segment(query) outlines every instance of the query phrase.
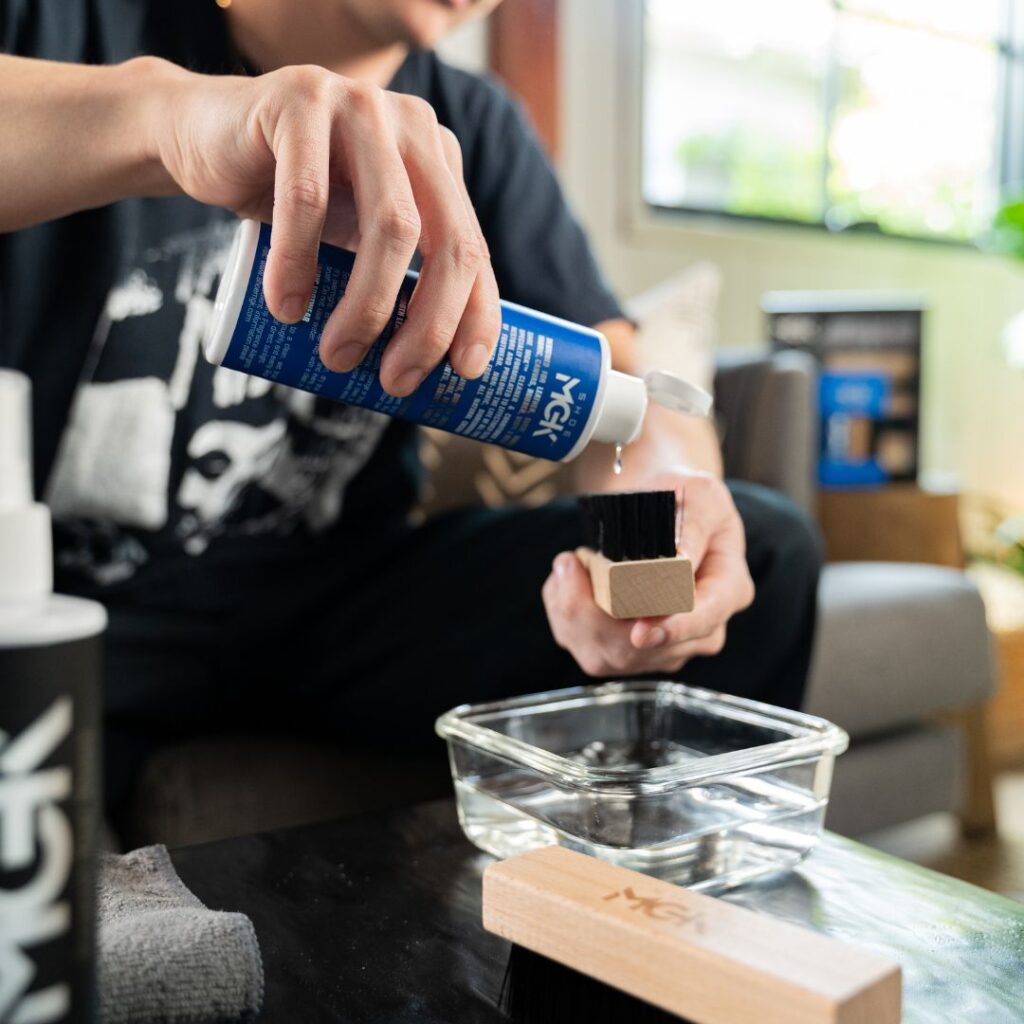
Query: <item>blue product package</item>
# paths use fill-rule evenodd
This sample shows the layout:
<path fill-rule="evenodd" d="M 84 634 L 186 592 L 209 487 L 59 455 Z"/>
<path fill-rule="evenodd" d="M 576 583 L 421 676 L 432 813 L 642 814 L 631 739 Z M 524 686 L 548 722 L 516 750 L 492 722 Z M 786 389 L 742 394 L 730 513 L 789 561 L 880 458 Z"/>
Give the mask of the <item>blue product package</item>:
<path fill-rule="evenodd" d="M 819 379 L 819 401 L 822 427 L 821 450 L 819 465 L 819 483 L 826 487 L 855 487 L 876 486 L 888 481 L 888 475 L 875 455 L 865 457 L 850 451 L 851 432 L 855 421 L 878 421 L 883 417 L 890 397 L 892 387 L 890 378 L 883 373 L 844 371 L 823 371 Z"/>
<path fill-rule="evenodd" d="M 328 370 L 319 359 L 319 343 L 324 326 L 346 289 L 355 260 L 353 253 L 321 243 L 313 295 L 303 319 L 294 325 L 281 324 L 268 312 L 263 293 L 263 278 L 270 247 L 270 226 L 262 224 L 245 295 L 222 362 L 224 366 L 338 401 L 553 461 L 571 459 L 588 438 L 608 362 L 606 343 L 598 332 L 503 301 L 501 333 L 491 362 L 479 380 L 462 379 L 444 359 L 410 397 L 393 397 L 382 389 L 378 375 L 384 347 L 404 321 L 417 276 L 407 274 L 387 326 L 358 367 L 344 374 Z"/>

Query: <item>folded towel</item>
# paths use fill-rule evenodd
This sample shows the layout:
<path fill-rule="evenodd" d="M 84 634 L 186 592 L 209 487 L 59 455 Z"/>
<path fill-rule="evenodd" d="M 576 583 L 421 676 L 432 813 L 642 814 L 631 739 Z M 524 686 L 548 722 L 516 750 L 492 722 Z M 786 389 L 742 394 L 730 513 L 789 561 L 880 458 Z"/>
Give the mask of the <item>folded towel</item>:
<path fill-rule="evenodd" d="M 121 856 L 105 854 L 101 857 L 98 887 L 98 996 L 100 1020 L 106 1024 L 218 1024 L 255 1021 L 263 1000 L 263 971 L 259 947 L 251 921 L 245 914 L 211 911 L 179 879 L 164 846 L 150 846 Z"/>

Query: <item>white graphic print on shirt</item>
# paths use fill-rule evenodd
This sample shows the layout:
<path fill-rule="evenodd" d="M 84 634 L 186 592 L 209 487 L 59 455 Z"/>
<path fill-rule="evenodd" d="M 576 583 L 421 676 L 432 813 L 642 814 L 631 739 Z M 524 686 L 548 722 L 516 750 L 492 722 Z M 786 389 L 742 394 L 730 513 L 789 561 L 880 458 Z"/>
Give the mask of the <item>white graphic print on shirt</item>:
<path fill-rule="evenodd" d="M 218 222 L 170 237 L 160 245 L 144 251 L 134 267 L 112 288 L 95 334 L 94 345 L 69 418 L 47 494 L 56 519 L 74 524 L 79 546 L 65 560 L 102 583 L 125 578 L 146 558 L 147 534 L 167 533 L 186 553 L 201 554 L 218 536 L 249 537 L 304 528 L 317 533 L 338 522 L 346 486 L 368 461 L 388 424 L 386 416 L 335 404 L 221 367 L 212 368 L 201 358 L 200 347 L 234 228 L 233 222 Z"/>

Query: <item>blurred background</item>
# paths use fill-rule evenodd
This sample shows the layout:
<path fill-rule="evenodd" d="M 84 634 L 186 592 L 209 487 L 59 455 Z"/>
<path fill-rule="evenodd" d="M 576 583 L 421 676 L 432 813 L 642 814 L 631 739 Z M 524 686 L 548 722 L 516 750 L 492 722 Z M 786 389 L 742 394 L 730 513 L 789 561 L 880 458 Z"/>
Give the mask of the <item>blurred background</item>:
<path fill-rule="evenodd" d="M 920 468 L 928 474 L 954 474 L 963 490 L 1024 510 L 1020 447 L 1024 432 L 1024 343 L 1007 336 L 1007 327 L 1024 306 L 1024 267 L 992 228 L 1001 207 L 1024 195 L 1024 13 L 1018 0 L 773 0 L 770 5 L 753 0 L 510 0 L 499 13 L 505 22 L 519 21 L 540 52 L 550 44 L 537 35 L 546 17 L 555 22 L 555 92 L 544 103 L 527 102 L 533 116 L 550 107 L 554 121 L 537 124 L 550 145 L 565 187 L 592 237 L 612 283 L 623 296 L 635 295 L 696 261 L 712 261 L 723 275 L 716 329 L 719 345 L 750 346 L 765 342 L 762 296 L 777 289 L 910 289 L 927 291 Z M 486 26 L 474 24 L 444 44 L 448 59 L 475 69 L 493 67 L 495 54 Z M 547 79 L 533 62 L 515 72 L 496 70 L 521 92 L 522 79 Z"/>
<path fill-rule="evenodd" d="M 453 63 L 496 74 L 524 101 L 615 289 L 643 314 L 674 293 L 676 326 L 719 364 L 724 356 L 803 349 L 818 370 L 811 497 L 833 562 L 930 562 L 967 571 L 984 598 L 998 689 L 963 726 L 966 763 L 956 783 L 973 795 L 976 835 L 994 834 L 992 780 L 1003 842 L 980 841 L 944 861 L 934 849 L 920 858 L 1003 891 L 1024 894 L 1024 327 L 1024 2 L 1017 0 L 679 0 L 507 0 L 488 24 L 472 24 L 444 43 L 443 54 Z M 922 721 L 935 717 L 923 699 Z"/>

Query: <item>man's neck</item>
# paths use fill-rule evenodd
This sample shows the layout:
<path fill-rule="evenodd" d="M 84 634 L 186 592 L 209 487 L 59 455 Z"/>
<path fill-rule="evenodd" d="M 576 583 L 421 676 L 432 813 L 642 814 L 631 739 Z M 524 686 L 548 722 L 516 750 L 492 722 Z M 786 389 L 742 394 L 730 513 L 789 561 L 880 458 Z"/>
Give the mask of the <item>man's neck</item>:
<path fill-rule="evenodd" d="M 323 66 L 336 73 L 384 87 L 389 83 L 407 55 L 408 48 L 400 43 L 383 44 L 371 38 L 357 20 L 342 4 L 330 3 L 323 19 L 319 20 L 307 13 L 296 18 L 291 5 L 273 0 L 237 0 L 226 9 L 229 31 L 235 47 L 248 62 L 264 72 L 295 64 L 313 64 Z M 305 6 L 314 7 L 317 0 L 300 0 Z"/>

